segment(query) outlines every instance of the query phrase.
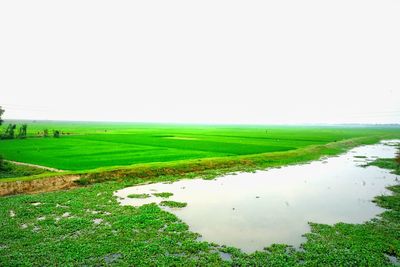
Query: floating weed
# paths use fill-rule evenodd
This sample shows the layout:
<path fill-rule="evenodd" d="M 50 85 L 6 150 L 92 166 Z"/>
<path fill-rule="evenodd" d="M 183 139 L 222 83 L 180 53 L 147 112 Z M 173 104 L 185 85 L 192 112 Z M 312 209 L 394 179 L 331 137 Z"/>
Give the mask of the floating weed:
<path fill-rule="evenodd" d="M 151 196 L 148 194 L 131 194 L 126 197 L 131 198 L 136 198 L 141 199 L 148 198 Z"/>
<path fill-rule="evenodd" d="M 358 158 L 363 159 L 368 157 L 360 155 L 359 155 L 355 155 L 354 158 Z"/>
<path fill-rule="evenodd" d="M 174 195 L 172 194 L 174 193 L 166 192 L 162 192 L 160 193 L 153 193 L 153 195 L 157 197 L 168 198 Z"/>
<path fill-rule="evenodd" d="M 392 170 L 393 173 L 400 175 L 400 166 L 394 159 L 380 158 L 381 159 L 376 159 L 376 160 L 367 164 L 366 166 L 375 166 L 381 168 L 388 169 Z"/>
<path fill-rule="evenodd" d="M 187 206 L 187 203 L 182 202 L 170 201 L 162 201 L 161 200 L 160 205 L 163 206 L 174 208 L 182 208 Z"/>

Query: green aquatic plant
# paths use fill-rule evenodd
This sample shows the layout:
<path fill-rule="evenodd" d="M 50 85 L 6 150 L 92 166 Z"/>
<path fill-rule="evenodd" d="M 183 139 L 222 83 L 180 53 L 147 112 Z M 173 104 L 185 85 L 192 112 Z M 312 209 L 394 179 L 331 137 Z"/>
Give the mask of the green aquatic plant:
<path fill-rule="evenodd" d="M 170 201 L 161 201 L 160 204 L 160 206 L 164 206 L 174 208 L 182 208 L 187 206 L 187 203 L 182 202 Z"/>
<path fill-rule="evenodd" d="M 174 193 L 166 192 L 161 192 L 159 193 L 153 193 L 154 196 L 164 198 L 168 198 L 174 195 L 172 194 Z"/>
<path fill-rule="evenodd" d="M 366 166 L 375 166 L 381 168 L 388 169 L 392 170 L 392 172 L 398 175 L 400 175 L 400 170 L 399 165 L 396 161 L 395 159 L 387 158 L 380 158 L 382 159 L 377 159 L 374 161 L 367 164 Z"/>
<path fill-rule="evenodd" d="M 131 198 L 137 198 L 141 199 L 148 198 L 151 196 L 148 194 L 131 194 L 126 197 Z"/>

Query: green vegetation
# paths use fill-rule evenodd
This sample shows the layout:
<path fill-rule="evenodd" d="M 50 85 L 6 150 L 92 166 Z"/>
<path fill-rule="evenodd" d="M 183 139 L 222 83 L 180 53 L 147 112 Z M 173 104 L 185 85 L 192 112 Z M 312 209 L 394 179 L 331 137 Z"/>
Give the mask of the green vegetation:
<path fill-rule="evenodd" d="M 156 162 L 170 162 L 192 160 L 207 158 L 223 158 L 277 152 L 289 152 L 312 146 L 318 146 L 340 141 L 356 138 L 381 138 L 387 136 L 400 136 L 399 128 L 359 127 L 349 127 L 249 126 L 171 125 L 155 124 L 109 123 L 67 123 L 15 122 L 19 123 L 28 123 L 28 138 L 24 139 L 2 140 L 0 144 L 0 151 L 6 159 L 36 164 L 63 170 L 84 171 L 105 167 L 126 166 Z M 43 138 L 43 129 L 58 129 L 61 138 Z"/>
<path fill-rule="evenodd" d="M 382 168 L 395 170 L 393 171 L 397 172 L 395 173 L 400 175 L 400 166 L 398 162 L 395 161 L 397 160 L 391 159 L 387 159 L 381 158 L 383 159 L 378 159 L 366 165 L 372 166 L 376 166 Z"/>
<path fill-rule="evenodd" d="M 182 202 L 170 201 L 162 201 L 161 200 L 160 205 L 163 206 L 174 208 L 182 208 L 187 206 L 187 203 Z"/>
<path fill-rule="evenodd" d="M 174 195 L 172 194 L 174 193 L 166 192 L 162 192 L 160 193 L 153 193 L 154 196 L 164 198 L 168 198 Z"/>
<path fill-rule="evenodd" d="M 141 198 L 141 199 L 145 198 L 149 198 L 151 196 L 148 194 L 131 194 L 127 196 L 130 198 Z"/>

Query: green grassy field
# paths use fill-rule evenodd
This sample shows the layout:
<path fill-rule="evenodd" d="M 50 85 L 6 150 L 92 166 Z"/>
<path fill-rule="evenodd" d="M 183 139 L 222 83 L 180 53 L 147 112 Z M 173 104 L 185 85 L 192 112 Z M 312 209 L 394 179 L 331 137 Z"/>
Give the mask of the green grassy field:
<path fill-rule="evenodd" d="M 87 170 L 105 167 L 120 166 L 156 162 L 170 162 L 181 160 L 222 157 L 227 157 L 294 150 L 312 145 L 321 145 L 333 142 L 359 137 L 394 135 L 399 135 L 399 129 L 393 128 L 366 127 L 343 127 L 247 126 L 176 125 L 156 124 L 105 123 L 40 122 L 28 122 L 28 139 L 0 140 L 0 152 L 6 159 L 51 167 L 63 170 Z M 61 130 L 64 134 L 59 138 L 46 138 L 40 137 L 42 131 L 46 128 L 50 130 L 55 129 Z"/>

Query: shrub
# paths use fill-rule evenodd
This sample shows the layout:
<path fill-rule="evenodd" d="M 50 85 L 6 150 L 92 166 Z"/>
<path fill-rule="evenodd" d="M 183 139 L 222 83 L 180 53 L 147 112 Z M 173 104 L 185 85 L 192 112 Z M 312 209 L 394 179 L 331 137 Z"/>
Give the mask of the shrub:
<path fill-rule="evenodd" d="M 53 130 L 53 137 L 55 138 L 59 138 L 60 136 L 60 131 L 58 130 Z"/>

